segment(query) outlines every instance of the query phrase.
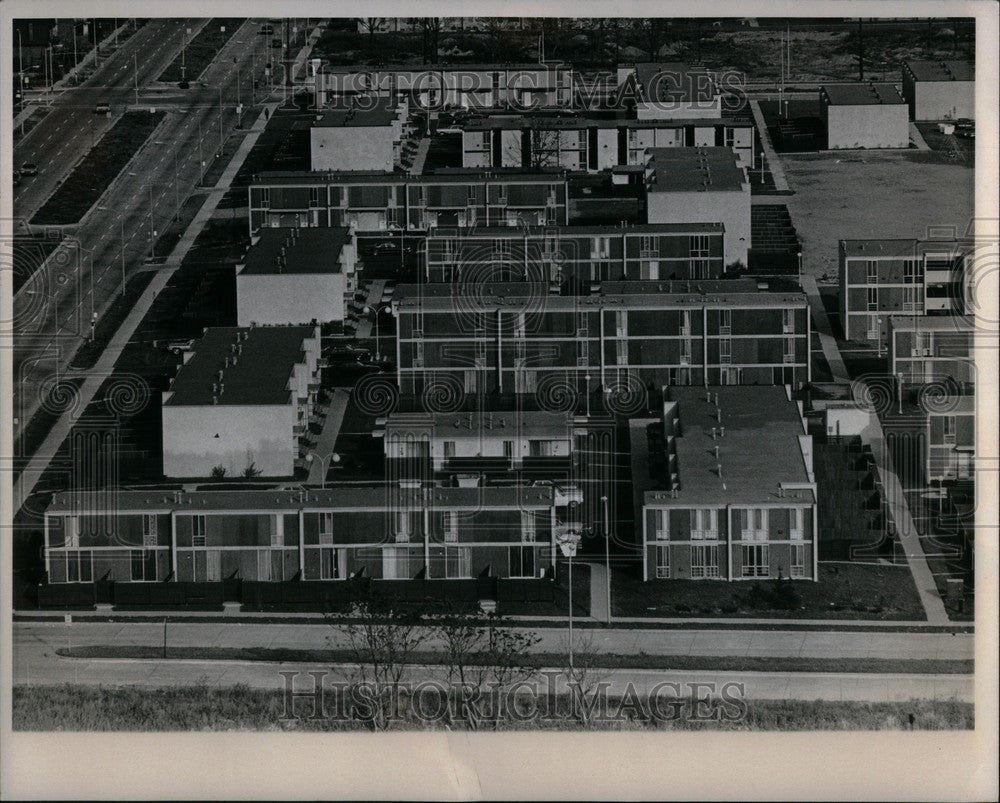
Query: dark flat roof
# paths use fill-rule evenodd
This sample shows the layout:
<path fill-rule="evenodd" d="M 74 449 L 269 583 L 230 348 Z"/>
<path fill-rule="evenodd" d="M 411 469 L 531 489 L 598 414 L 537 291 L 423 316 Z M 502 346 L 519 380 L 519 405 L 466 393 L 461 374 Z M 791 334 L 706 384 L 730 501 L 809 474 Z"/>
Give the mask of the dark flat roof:
<path fill-rule="evenodd" d="M 753 123 L 751 119 L 717 118 L 674 118 L 663 120 L 644 120 L 582 115 L 553 116 L 549 115 L 536 116 L 532 115 L 500 114 L 473 118 L 461 124 L 463 130 L 471 131 L 496 129 L 509 130 L 526 128 L 548 130 L 580 130 L 590 128 L 618 128 L 641 129 L 680 128 L 688 125 L 701 126 L 727 125 L 751 127 Z"/>
<path fill-rule="evenodd" d="M 521 504 L 530 507 L 549 507 L 553 499 L 553 488 L 547 485 L 502 487 L 496 486 L 460 488 L 407 489 L 374 484 L 368 485 L 351 485 L 320 490 L 310 489 L 304 491 L 276 489 L 200 491 L 181 493 L 177 502 L 174 490 L 117 491 L 114 497 L 115 513 L 150 512 L 205 513 L 239 511 L 265 511 L 334 510 L 341 508 L 385 509 L 391 501 L 419 507 L 423 505 L 476 508 L 483 506 L 509 506 Z M 109 497 L 103 491 L 83 494 L 56 493 L 46 511 L 52 513 L 103 509 Z"/>
<path fill-rule="evenodd" d="M 540 239 L 551 236 L 571 238 L 577 236 L 602 235 L 643 235 L 697 233 L 724 233 L 724 225 L 720 223 L 654 223 L 650 224 L 629 224 L 625 226 L 605 225 L 561 226 L 546 227 L 526 231 L 517 227 L 506 226 L 494 227 L 488 226 L 467 228 L 443 227 L 434 228 L 428 236 L 429 241 L 445 238 L 478 239 L 503 238 L 524 239 Z"/>
<path fill-rule="evenodd" d="M 303 186 L 357 184 L 422 184 L 426 185 L 477 182 L 550 183 L 567 180 L 567 171 L 561 169 L 557 170 L 532 172 L 504 171 L 488 171 L 472 168 L 452 168 L 421 175 L 371 171 L 274 171 L 262 172 L 253 176 L 251 185 L 284 185 Z"/>
<path fill-rule="evenodd" d="M 716 84 L 710 72 L 704 69 L 691 68 L 688 64 L 674 62 L 661 63 L 636 63 L 635 68 L 636 77 L 646 93 L 649 101 L 673 103 L 710 103 L 714 100 Z"/>
<path fill-rule="evenodd" d="M 247 250 L 239 275 L 339 273 L 341 268 L 338 258 L 344 246 L 351 238 L 351 230 L 345 227 L 313 227 L 295 228 L 287 227 L 273 228 L 265 227 L 260 230 L 258 241 Z M 281 250 L 285 248 L 284 265 L 281 264 Z"/>
<path fill-rule="evenodd" d="M 824 85 L 822 89 L 831 105 L 892 105 L 905 104 L 905 100 L 893 86 L 864 83 L 849 84 Z"/>
<path fill-rule="evenodd" d="M 213 395 L 213 383 L 218 383 L 217 372 L 223 370 L 224 391 L 217 395 L 219 405 L 283 405 L 289 403 L 290 395 L 288 384 L 295 365 L 303 361 L 303 341 L 315 335 L 314 326 L 266 326 L 262 327 L 215 327 L 207 329 L 202 338 L 195 343 L 193 356 L 180 367 L 170 389 L 174 393 L 164 404 L 168 406 L 211 405 Z M 247 335 L 238 342 L 243 351 L 237 355 L 237 364 L 225 368 L 225 359 L 232 356 L 231 345 L 237 342 L 237 333 Z"/>
<path fill-rule="evenodd" d="M 532 435 L 557 435 L 570 436 L 574 423 L 574 415 L 564 412 L 520 410 L 521 411 L 487 412 L 483 411 L 444 413 L 397 413 L 389 416 L 386 421 L 386 430 L 419 430 L 430 428 L 434 431 L 435 437 L 445 439 L 450 435 L 457 437 L 487 436 L 491 433 L 498 437 L 511 434 Z"/>
<path fill-rule="evenodd" d="M 394 122 L 397 115 L 395 102 L 389 98 L 377 98 L 375 104 L 370 108 L 364 108 L 365 104 L 342 105 L 326 106 L 318 111 L 318 119 L 313 122 L 313 127 L 365 127 L 388 126 Z"/>
<path fill-rule="evenodd" d="M 921 60 L 905 61 L 905 65 L 916 81 L 975 81 L 974 62 L 967 60 L 947 60 L 943 61 Z"/>
<path fill-rule="evenodd" d="M 975 320 L 973 315 L 893 315 L 888 318 L 890 328 L 895 331 L 909 331 L 922 332 L 927 331 L 946 332 L 971 333 L 975 331 Z"/>
<path fill-rule="evenodd" d="M 739 166 L 736 155 L 729 147 L 676 147 L 672 148 L 653 148 L 647 149 L 653 174 L 651 179 L 647 182 L 649 191 L 656 192 L 701 191 L 701 192 L 742 190 L 747 182 L 745 171 Z"/>
<path fill-rule="evenodd" d="M 709 388 L 671 387 L 666 389 L 667 397 L 679 405 L 680 435 L 674 438 L 680 487 L 675 500 L 666 492 L 659 501 L 675 504 L 710 505 L 741 504 L 775 502 L 781 498 L 812 503 L 813 497 L 809 491 L 785 491 L 784 496 L 779 496 L 779 483 L 809 483 L 798 436 L 805 434 L 796 402 L 788 400 L 783 386 L 714 386 Z M 712 427 L 725 427 L 725 435 L 712 439 Z M 722 420 L 716 418 L 716 395 Z M 719 446 L 719 461 L 715 457 L 714 448 Z M 722 467 L 722 476 L 717 475 L 719 463 Z M 712 401 L 706 401 L 706 393 L 711 393 Z M 651 492 L 646 493 L 646 502 L 650 501 Z"/>
<path fill-rule="evenodd" d="M 840 248 L 846 257 L 918 257 L 927 252 L 945 251 L 959 253 L 964 246 L 958 241 L 923 241 L 915 239 L 893 239 L 840 240 Z"/>
<path fill-rule="evenodd" d="M 490 282 L 477 286 L 477 304 L 484 309 L 500 309 L 507 305 L 521 305 L 527 300 L 532 300 L 545 310 L 585 310 L 589 307 L 606 308 L 620 307 L 661 309 L 671 307 L 698 307 L 707 303 L 730 306 L 801 307 L 808 303 L 804 292 L 760 290 L 753 280 L 728 280 L 603 282 L 599 294 L 587 296 L 538 295 L 539 291 L 527 282 Z M 449 283 L 397 284 L 392 301 L 403 310 L 418 306 L 425 310 L 454 310 L 456 287 Z"/>

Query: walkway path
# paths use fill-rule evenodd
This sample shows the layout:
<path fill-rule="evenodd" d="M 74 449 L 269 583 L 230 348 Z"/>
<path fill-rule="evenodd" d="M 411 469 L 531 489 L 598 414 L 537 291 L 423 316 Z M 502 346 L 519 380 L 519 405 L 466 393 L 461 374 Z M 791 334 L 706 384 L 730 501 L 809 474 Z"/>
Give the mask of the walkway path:
<path fill-rule="evenodd" d="M 827 312 L 814 277 L 804 273 L 800 278 L 800 283 L 809 300 L 815 330 L 819 337 L 822 350 L 831 371 L 833 381 L 850 383 L 850 376 L 842 357 L 834 336 Z"/>
<path fill-rule="evenodd" d="M 30 495 L 44 472 L 73 427 L 78 416 L 87 408 L 106 378 L 112 374 L 117 360 L 151 306 L 158 292 L 164 288 L 175 270 L 179 267 L 234 179 L 243 162 L 265 126 L 266 118 L 263 110 L 219 180 L 214 192 L 210 194 L 164 263 L 163 268 L 154 277 L 112 338 L 98 361 L 87 373 L 87 377 L 79 391 L 79 403 L 68 410 L 56 421 L 42 444 L 36 451 L 14 485 L 15 506 L 19 507 Z M 270 104 L 268 111 L 272 113 L 277 104 Z"/>
<path fill-rule="evenodd" d="M 333 397 L 320 435 L 314 450 L 315 456 L 310 465 L 308 484 L 319 486 L 324 484 L 325 476 L 330 467 L 330 457 L 334 452 L 336 441 L 343 421 L 350 395 L 346 390 L 339 388 L 333 391 Z"/>
<path fill-rule="evenodd" d="M 587 561 L 590 571 L 590 618 L 599 622 L 611 622 L 607 589 L 607 570 L 604 563 Z"/>
<path fill-rule="evenodd" d="M 909 122 L 909 135 L 911 140 L 918 149 L 923 150 L 931 150 L 930 146 L 925 141 L 921 133 L 914 122 Z"/>
<path fill-rule="evenodd" d="M 781 162 L 771 143 L 770 134 L 757 100 L 751 100 L 750 105 L 759 133 L 761 144 L 768 162 L 768 166 L 773 178 L 776 191 L 785 191 L 790 190 Z"/>

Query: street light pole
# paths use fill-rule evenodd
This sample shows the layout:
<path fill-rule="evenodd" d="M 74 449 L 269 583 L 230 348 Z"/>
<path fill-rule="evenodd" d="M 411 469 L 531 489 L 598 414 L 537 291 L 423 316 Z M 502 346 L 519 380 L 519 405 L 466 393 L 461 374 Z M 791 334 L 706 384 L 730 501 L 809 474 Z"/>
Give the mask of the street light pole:
<path fill-rule="evenodd" d="M 150 246 L 150 257 L 151 259 L 155 258 L 155 240 L 153 206 L 153 191 L 152 182 L 149 185 L 149 214 Z"/>
<path fill-rule="evenodd" d="M 605 495 L 600 498 L 603 504 L 605 544 L 606 578 L 606 597 L 608 609 L 608 621 L 610 624 L 611 618 L 611 584 L 610 561 L 610 535 L 609 516 L 608 497 Z"/>
<path fill-rule="evenodd" d="M 125 239 L 124 236 L 124 214 L 120 217 L 121 231 L 120 245 L 121 255 L 121 262 L 122 276 L 121 293 L 124 298 L 126 287 L 126 268 L 124 246 Z"/>
<path fill-rule="evenodd" d="M 138 91 L 138 76 L 137 57 L 137 53 L 134 56 L 134 83 L 135 103 L 137 107 L 139 102 Z"/>

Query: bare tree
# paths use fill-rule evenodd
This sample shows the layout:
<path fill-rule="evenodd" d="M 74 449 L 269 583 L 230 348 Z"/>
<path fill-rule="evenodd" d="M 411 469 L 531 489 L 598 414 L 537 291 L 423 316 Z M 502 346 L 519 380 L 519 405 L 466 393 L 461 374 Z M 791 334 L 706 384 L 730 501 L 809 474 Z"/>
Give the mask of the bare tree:
<path fill-rule="evenodd" d="M 520 137 L 513 141 L 508 141 L 504 148 L 505 163 L 517 165 L 526 168 L 539 169 L 556 168 L 561 166 L 562 147 L 560 130 L 532 128 L 529 134 L 529 150 L 527 154 L 524 153 L 523 141 Z"/>
<path fill-rule="evenodd" d="M 355 605 L 351 614 L 352 623 L 343 627 L 343 634 L 357 667 L 356 688 L 363 690 L 363 698 L 368 705 L 366 709 L 367 718 L 373 730 L 384 730 L 397 713 L 402 681 L 414 654 L 430 635 L 418 612 L 398 608 L 387 602 L 372 600 Z"/>
<path fill-rule="evenodd" d="M 374 34 L 381 29 L 384 24 L 388 21 L 388 18 L 376 18 L 356 18 L 363 32 L 367 32 L 368 36 L 369 47 L 373 46 L 374 38 Z"/>
<path fill-rule="evenodd" d="M 601 651 L 595 642 L 593 631 L 587 631 L 574 643 L 572 667 L 568 661 L 564 671 L 569 689 L 568 694 L 570 709 L 582 727 L 590 727 L 601 701 L 605 699 L 610 671 L 600 667 Z"/>
<path fill-rule="evenodd" d="M 418 24 L 422 34 L 422 61 L 425 65 L 429 61 L 432 63 L 436 63 L 438 59 L 439 39 L 442 23 L 441 18 L 435 17 L 420 17 Z"/>

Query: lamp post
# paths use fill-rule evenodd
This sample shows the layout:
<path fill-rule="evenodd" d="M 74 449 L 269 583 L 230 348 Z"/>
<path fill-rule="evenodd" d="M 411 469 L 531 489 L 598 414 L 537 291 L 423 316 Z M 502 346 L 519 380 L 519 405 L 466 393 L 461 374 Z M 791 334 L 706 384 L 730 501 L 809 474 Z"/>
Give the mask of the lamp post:
<path fill-rule="evenodd" d="M 389 309 L 389 305 L 381 305 L 365 306 L 362 311 L 366 314 L 373 314 L 375 330 L 376 348 L 376 353 L 375 358 L 377 363 L 381 363 L 380 341 L 379 332 L 379 313 Z"/>
<path fill-rule="evenodd" d="M 572 593 L 573 589 L 572 578 L 572 560 L 576 553 L 581 537 L 579 533 L 567 532 L 557 537 L 557 542 L 563 554 L 567 559 L 568 567 L 568 662 L 570 674 L 573 670 L 573 620 Z"/>
<path fill-rule="evenodd" d="M 326 474 L 329 469 L 330 463 L 335 464 L 340 462 L 340 456 L 337 452 L 332 452 L 328 455 L 324 457 L 311 450 L 306 456 L 306 461 L 312 464 L 315 460 L 319 460 L 322 469 L 321 484 L 321 490 L 325 490 Z"/>
<path fill-rule="evenodd" d="M 605 540 L 606 583 L 606 595 L 608 610 L 608 616 L 607 620 L 610 624 L 611 618 L 611 584 L 610 561 L 610 532 L 609 509 L 609 501 L 607 495 L 602 495 L 601 500 L 603 507 L 603 516 Z"/>

